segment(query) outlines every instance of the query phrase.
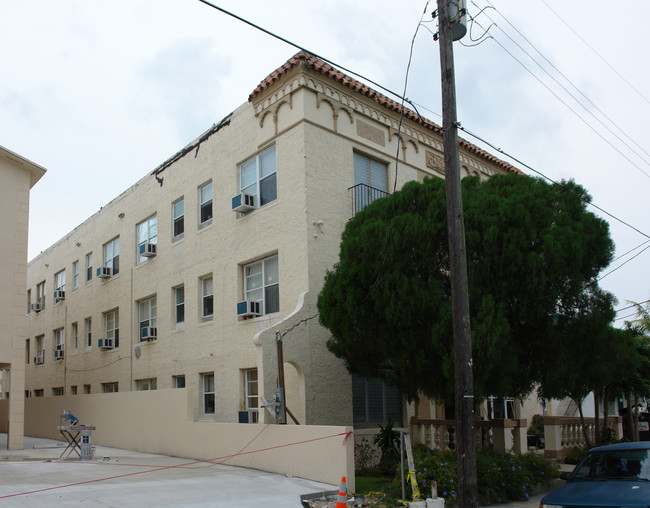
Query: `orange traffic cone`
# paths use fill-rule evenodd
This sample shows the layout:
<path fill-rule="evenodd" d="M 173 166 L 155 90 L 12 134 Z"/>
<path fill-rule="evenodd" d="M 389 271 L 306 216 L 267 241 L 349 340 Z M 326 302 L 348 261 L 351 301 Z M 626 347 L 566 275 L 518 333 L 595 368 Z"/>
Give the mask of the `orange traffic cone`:
<path fill-rule="evenodd" d="M 347 497 L 346 476 L 342 476 L 341 482 L 338 494 L 337 502 L 335 508 L 347 508 Z"/>

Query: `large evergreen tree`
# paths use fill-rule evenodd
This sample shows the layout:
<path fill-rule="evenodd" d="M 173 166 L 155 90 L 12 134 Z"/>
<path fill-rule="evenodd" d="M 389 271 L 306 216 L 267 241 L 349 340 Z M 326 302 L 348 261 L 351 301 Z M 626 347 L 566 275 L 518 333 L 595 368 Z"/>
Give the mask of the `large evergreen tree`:
<path fill-rule="evenodd" d="M 571 181 L 554 186 L 538 179 L 513 175 L 499 175 L 482 182 L 476 177 L 463 179 L 463 190 L 476 395 L 526 395 L 556 358 L 556 345 L 572 339 L 570 331 L 578 319 L 597 322 L 592 310 L 611 312 L 612 298 L 597 288 L 596 276 L 612 259 L 613 247 L 606 222 L 585 209 L 590 198 L 583 188 Z M 410 182 L 392 196 L 373 202 L 349 222 L 342 236 L 339 262 L 328 272 L 318 302 L 321 323 L 333 333 L 327 347 L 345 362 L 349 371 L 367 376 L 381 376 L 395 383 L 412 399 L 419 391 L 430 397 L 452 401 L 454 388 L 453 340 L 451 316 L 451 299 L 444 180 L 427 178 L 424 183 Z"/>

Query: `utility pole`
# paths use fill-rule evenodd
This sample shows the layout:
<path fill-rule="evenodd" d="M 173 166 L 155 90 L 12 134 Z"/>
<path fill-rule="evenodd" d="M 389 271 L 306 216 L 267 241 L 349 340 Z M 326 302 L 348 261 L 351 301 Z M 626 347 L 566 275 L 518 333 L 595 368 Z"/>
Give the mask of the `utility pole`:
<path fill-rule="evenodd" d="M 456 115 L 456 97 L 452 41 L 452 26 L 450 22 L 450 3 L 454 3 L 455 13 L 460 14 L 459 0 L 437 0 L 438 8 L 443 124 L 443 139 L 450 260 L 453 322 L 455 366 L 455 411 L 457 434 L 457 454 L 459 485 L 459 507 L 478 507 L 478 497 L 474 421 L 473 371 L 471 337 L 464 221 L 463 215 L 458 140 L 458 125 Z"/>

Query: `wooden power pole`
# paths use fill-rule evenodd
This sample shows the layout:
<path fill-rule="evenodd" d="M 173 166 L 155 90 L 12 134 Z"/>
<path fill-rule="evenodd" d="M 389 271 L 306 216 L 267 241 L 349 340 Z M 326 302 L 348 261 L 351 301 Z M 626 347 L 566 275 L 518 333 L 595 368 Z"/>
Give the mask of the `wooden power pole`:
<path fill-rule="evenodd" d="M 459 0 L 437 0 L 438 8 L 443 120 L 443 140 L 451 279 L 455 366 L 455 412 L 457 433 L 457 453 L 459 484 L 459 507 L 478 507 L 478 497 L 474 421 L 473 370 L 466 254 L 460 173 L 458 134 L 458 125 L 456 115 L 456 98 L 451 26 L 449 14 L 449 3 Z"/>

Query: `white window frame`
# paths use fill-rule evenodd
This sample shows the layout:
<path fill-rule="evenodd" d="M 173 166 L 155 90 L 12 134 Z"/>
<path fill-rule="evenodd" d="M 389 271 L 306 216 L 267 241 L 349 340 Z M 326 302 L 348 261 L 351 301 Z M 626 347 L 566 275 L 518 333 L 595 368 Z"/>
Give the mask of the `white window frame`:
<path fill-rule="evenodd" d="M 45 309 L 45 297 L 46 285 L 46 281 L 42 281 L 42 282 L 37 284 L 36 289 L 36 294 L 37 298 L 36 303 L 40 305 L 41 309 Z"/>
<path fill-rule="evenodd" d="M 85 258 L 86 278 L 85 280 L 86 284 L 87 284 L 91 282 L 93 277 L 93 253 L 91 252 L 86 254 Z"/>
<path fill-rule="evenodd" d="M 104 339 L 113 339 L 113 347 L 115 348 L 119 347 L 119 309 L 114 309 L 103 314 L 104 326 Z"/>
<path fill-rule="evenodd" d="M 136 380 L 136 391 L 146 391 L 157 390 L 157 378 L 149 378 L 143 379 Z"/>
<path fill-rule="evenodd" d="M 274 255 L 244 266 L 243 268 L 244 280 L 244 296 L 247 301 L 262 301 L 263 315 L 279 312 L 279 269 L 278 256 Z"/>
<path fill-rule="evenodd" d="M 186 386 L 186 382 L 185 375 L 176 375 L 172 376 L 172 378 L 173 383 L 172 384 L 173 388 L 185 388 Z"/>
<path fill-rule="evenodd" d="M 250 158 L 239 166 L 239 192 L 247 194 L 254 195 L 256 205 L 258 208 L 277 200 L 277 168 L 276 147 L 273 145 L 255 156 Z"/>
<path fill-rule="evenodd" d="M 103 245 L 103 256 L 104 261 L 103 266 L 111 269 L 111 273 L 113 276 L 119 274 L 119 235 Z"/>
<path fill-rule="evenodd" d="M 215 395 L 215 380 L 213 371 L 208 373 L 202 373 L 201 376 L 202 409 L 204 415 L 214 415 L 216 410 Z"/>
<path fill-rule="evenodd" d="M 44 352 L 45 348 L 45 335 L 35 336 L 35 348 L 36 356 L 42 355 L 44 360 L 45 360 Z"/>
<path fill-rule="evenodd" d="M 146 243 L 157 244 L 157 215 L 154 214 L 136 225 L 136 252 L 137 264 L 140 264 L 148 260 L 149 258 L 140 254 L 140 246 Z"/>
<path fill-rule="evenodd" d="M 63 269 L 55 274 L 54 279 L 55 281 L 54 285 L 55 287 L 55 291 L 64 291 L 65 293 L 66 281 L 66 276 L 65 269 Z"/>
<path fill-rule="evenodd" d="M 85 330 L 86 348 L 89 349 L 92 347 L 92 318 L 88 317 L 84 319 Z"/>
<path fill-rule="evenodd" d="M 173 310 L 174 322 L 176 327 L 180 327 L 184 325 L 185 319 L 185 298 L 184 285 L 173 288 L 173 304 L 174 308 Z"/>
<path fill-rule="evenodd" d="M 72 263 L 73 289 L 74 290 L 78 289 L 79 285 L 79 260 L 77 260 Z"/>
<path fill-rule="evenodd" d="M 184 237 L 184 196 L 172 203 L 172 242 L 178 241 Z M 176 232 L 178 228 L 180 231 Z"/>
<path fill-rule="evenodd" d="M 213 209 L 213 194 L 212 181 L 210 181 L 205 183 L 198 188 L 198 216 L 199 228 L 204 227 L 212 222 L 214 210 Z M 203 214 L 204 210 L 209 213 L 209 217 L 203 218 Z"/>
<path fill-rule="evenodd" d="M 141 332 L 142 328 L 149 327 L 157 328 L 157 300 L 156 296 L 154 296 L 138 302 L 138 313 L 139 319 L 138 338 L 138 342 L 142 342 Z"/>
<path fill-rule="evenodd" d="M 245 404 L 246 410 L 258 409 L 259 405 L 259 392 L 258 372 L 257 367 L 253 369 L 248 369 L 244 370 L 244 388 Z"/>
<path fill-rule="evenodd" d="M 214 290 L 213 279 L 212 275 L 201 277 L 201 315 L 202 319 L 207 320 L 212 319 L 214 314 Z M 207 311 L 208 301 L 210 309 L 208 313 Z"/>
<path fill-rule="evenodd" d="M 73 347 L 74 352 L 75 354 L 78 350 L 78 324 L 79 323 L 75 322 L 71 324 L 72 329 Z"/>

